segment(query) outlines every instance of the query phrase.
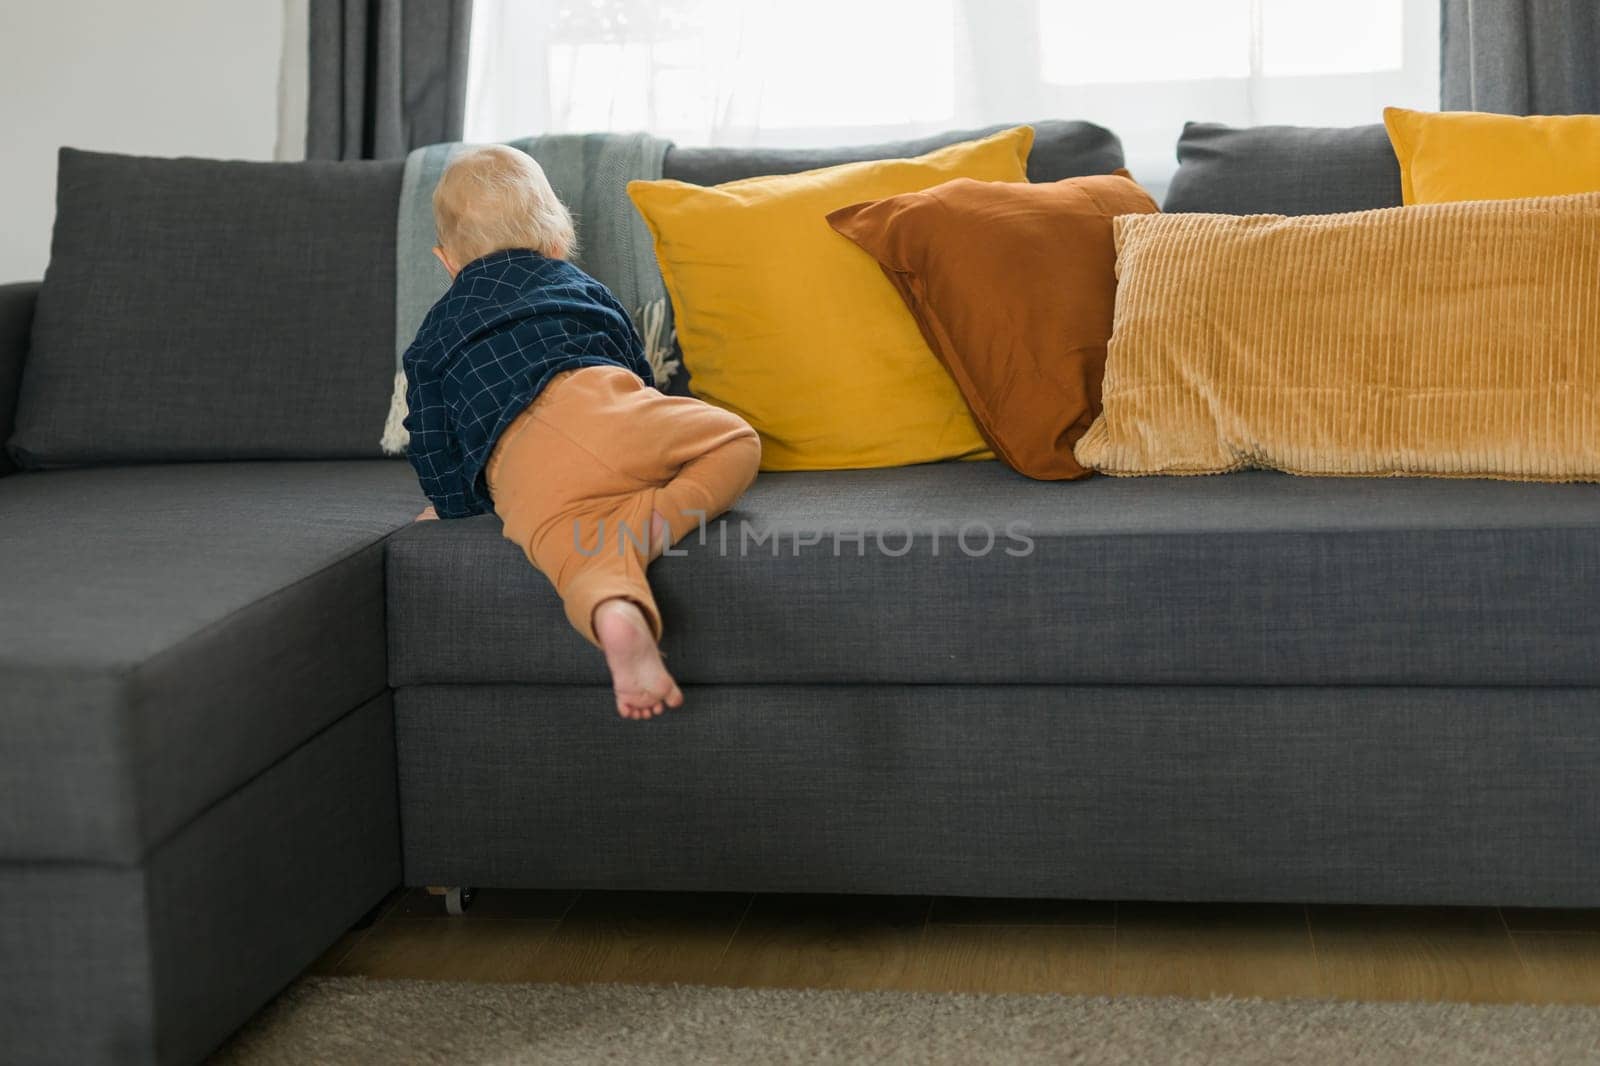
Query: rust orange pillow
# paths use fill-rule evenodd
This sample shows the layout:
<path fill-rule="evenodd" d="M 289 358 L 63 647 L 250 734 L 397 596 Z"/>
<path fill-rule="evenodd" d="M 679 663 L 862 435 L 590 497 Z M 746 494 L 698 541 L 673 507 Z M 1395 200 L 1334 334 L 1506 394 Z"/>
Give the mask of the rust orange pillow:
<path fill-rule="evenodd" d="M 844 208 L 828 215 L 831 226 L 876 259 L 911 311 L 929 345 L 952 376 L 986 441 L 1009 466 L 1032 478 L 1056 480 L 1087 475 L 1072 449 L 1098 414 L 1107 340 L 1111 334 L 1116 286 L 1113 217 L 1156 212 L 1156 203 L 1122 171 L 1035 185 L 957 179 L 929 189 Z"/>

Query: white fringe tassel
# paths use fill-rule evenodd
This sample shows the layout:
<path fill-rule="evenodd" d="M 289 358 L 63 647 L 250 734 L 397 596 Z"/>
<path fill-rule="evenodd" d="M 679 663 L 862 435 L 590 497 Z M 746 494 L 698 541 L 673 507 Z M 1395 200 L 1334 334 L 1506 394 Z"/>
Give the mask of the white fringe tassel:
<path fill-rule="evenodd" d="M 656 387 L 665 389 L 680 366 L 680 361 L 671 358 L 676 346 L 676 333 L 667 325 L 667 302 L 664 298 L 649 302 L 641 308 L 636 317 L 639 325 L 646 358 L 651 368 Z"/>
<path fill-rule="evenodd" d="M 403 424 L 408 412 L 407 407 L 407 379 L 403 370 L 398 370 L 395 376 L 391 403 L 380 442 L 381 449 L 385 455 L 397 456 L 405 454 L 409 441 L 409 434 Z"/>

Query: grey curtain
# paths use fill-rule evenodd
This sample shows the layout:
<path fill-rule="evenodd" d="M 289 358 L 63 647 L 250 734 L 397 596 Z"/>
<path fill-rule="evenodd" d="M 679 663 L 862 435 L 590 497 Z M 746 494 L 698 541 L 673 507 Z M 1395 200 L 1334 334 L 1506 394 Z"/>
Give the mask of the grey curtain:
<path fill-rule="evenodd" d="M 420 145 L 460 139 L 463 125 L 472 0 L 311 0 L 309 7 L 309 91 L 307 125 L 307 157 L 314 159 L 395 158 Z"/>
<path fill-rule="evenodd" d="M 1442 0 L 1441 97 L 1442 108 L 1518 114 L 1600 113 L 1600 0 Z"/>

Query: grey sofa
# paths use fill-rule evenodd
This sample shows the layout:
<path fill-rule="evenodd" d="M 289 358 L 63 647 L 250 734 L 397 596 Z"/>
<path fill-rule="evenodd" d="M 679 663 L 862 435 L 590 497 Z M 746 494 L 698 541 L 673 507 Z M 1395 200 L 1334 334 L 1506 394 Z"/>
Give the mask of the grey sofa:
<path fill-rule="evenodd" d="M 212 1048 L 397 884 L 1596 906 L 1600 817 L 1600 488 L 1481 482 L 1322 480 L 1269 475 L 1036 484 L 991 463 L 762 476 L 735 512 L 651 570 L 668 622 L 666 648 L 690 705 L 644 726 L 610 713 L 600 661 L 567 627 L 555 597 L 488 518 L 410 525 L 422 503 L 406 463 L 374 458 L 392 366 L 394 164 L 219 165 L 65 153 L 53 261 L 45 283 L 0 287 L 0 432 L 24 467 L 0 477 L 0 926 L 0 1057 L 21 1062 L 191 1062 Z M 1169 207 L 1381 206 L 1399 196 L 1373 132 L 1189 129 Z M 1042 126 L 1035 180 L 1113 169 L 1121 154 L 1106 131 L 1065 123 Z M 842 155 L 673 150 L 668 175 L 707 181 L 834 162 Z"/>

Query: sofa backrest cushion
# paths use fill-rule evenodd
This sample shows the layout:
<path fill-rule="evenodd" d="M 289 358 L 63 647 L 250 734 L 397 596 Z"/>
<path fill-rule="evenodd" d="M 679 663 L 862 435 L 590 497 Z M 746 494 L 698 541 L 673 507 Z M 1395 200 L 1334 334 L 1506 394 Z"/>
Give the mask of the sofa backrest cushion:
<path fill-rule="evenodd" d="M 1012 123 L 971 130 L 946 132 L 913 140 L 852 147 L 808 149 L 707 147 L 671 147 L 663 162 L 663 178 L 699 185 L 712 185 L 759 176 L 792 174 L 851 162 L 918 157 L 951 144 L 982 139 L 1018 124 Z M 1108 129 L 1083 121 L 1047 120 L 1027 123 L 1035 130 L 1035 140 L 1028 164 L 1028 180 L 1035 182 L 1051 182 L 1070 177 L 1111 173 L 1125 165 L 1120 139 Z"/>
<path fill-rule="evenodd" d="M 39 297 L 10 450 L 21 466 L 41 468 L 108 462 L 376 456 L 392 378 L 395 285 L 394 245 L 401 162 L 268 163 L 134 157 L 62 149 L 52 256 Z"/>
<path fill-rule="evenodd" d="M 1343 128 L 1276 126 L 1236 128 L 1214 123 L 1187 123 L 1176 147 L 1180 165 L 1170 184 L 1162 209 L 1167 212 L 1298 215 L 1340 213 L 1398 206 L 1402 203 L 1399 165 L 1383 124 Z"/>

